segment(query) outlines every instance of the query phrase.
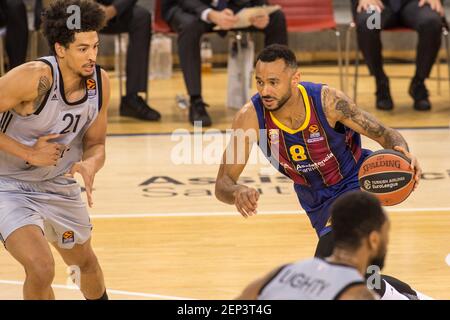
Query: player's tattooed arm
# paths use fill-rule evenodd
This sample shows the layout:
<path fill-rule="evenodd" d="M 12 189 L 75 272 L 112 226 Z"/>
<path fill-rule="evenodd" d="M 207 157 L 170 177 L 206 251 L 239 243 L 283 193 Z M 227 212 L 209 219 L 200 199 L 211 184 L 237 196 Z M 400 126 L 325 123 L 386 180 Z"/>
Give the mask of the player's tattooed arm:
<path fill-rule="evenodd" d="M 41 103 L 50 89 L 53 82 L 51 68 L 46 63 L 39 61 L 31 61 L 12 69 L 5 75 L 0 78 L 0 112 L 4 112 L 13 109 L 20 114 L 26 114 L 33 113 L 33 109 Z"/>
<path fill-rule="evenodd" d="M 386 149 L 393 149 L 396 145 L 408 150 L 408 144 L 399 132 L 384 125 L 371 114 L 357 107 L 355 103 L 342 92 L 336 89 L 324 86 L 322 90 L 322 102 L 325 113 L 330 124 L 334 127 L 336 122 L 340 122 L 346 126 L 376 141 Z"/>
<path fill-rule="evenodd" d="M 52 84 L 49 78 L 45 75 L 44 75 L 39 78 L 39 81 L 37 87 L 37 96 L 35 100 L 34 101 L 34 110 L 32 111 L 36 111 L 40 106 L 48 92 L 51 88 Z"/>

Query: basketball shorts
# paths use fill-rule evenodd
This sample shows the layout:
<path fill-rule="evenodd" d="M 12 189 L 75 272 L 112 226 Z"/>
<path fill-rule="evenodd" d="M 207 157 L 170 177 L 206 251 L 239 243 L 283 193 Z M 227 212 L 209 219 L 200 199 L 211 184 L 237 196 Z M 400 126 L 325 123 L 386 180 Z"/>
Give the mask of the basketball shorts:
<path fill-rule="evenodd" d="M 90 238 L 92 227 L 86 206 L 81 198 L 81 188 L 75 179 L 60 176 L 48 181 L 32 182 L 27 182 L 4 177 L 0 177 L 0 240 L 4 243 L 9 236 L 16 230 L 24 226 L 33 225 L 40 227 L 49 242 L 55 242 L 60 248 L 70 249 L 76 244 L 82 244 Z"/>
<path fill-rule="evenodd" d="M 321 237 L 331 231 L 330 218 L 331 213 L 330 211 L 331 207 L 335 200 L 345 193 L 356 190 L 360 190 L 358 178 L 358 171 L 360 166 L 366 157 L 372 152 L 366 149 L 362 149 L 362 155 L 356 167 L 342 180 L 336 184 L 325 188 L 316 190 L 296 184 L 294 184 L 294 188 L 297 194 L 300 204 L 306 212 L 318 236 Z"/>

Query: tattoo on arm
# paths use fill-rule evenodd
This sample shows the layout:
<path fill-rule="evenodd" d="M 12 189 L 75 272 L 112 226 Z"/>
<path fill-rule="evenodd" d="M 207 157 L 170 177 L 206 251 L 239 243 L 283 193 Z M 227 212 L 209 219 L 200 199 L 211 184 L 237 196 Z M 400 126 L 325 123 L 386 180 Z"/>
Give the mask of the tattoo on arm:
<path fill-rule="evenodd" d="M 401 135 L 396 130 L 386 127 L 373 116 L 369 113 L 356 107 L 356 104 L 342 93 L 334 89 L 324 87 L 322 96 L 322 100 L 324 103 L 324 108 L 329 114 L 330 112 L 337 113 L 335 117 L 341 120 L 348 119 L 362 128 L 367 136 L 381 143 L 384 148 L 391 149 L 395 146 L 400 146 L 408 149 L 407 143 Z"/>
<path fill-rule="evenodd" d="M 353 102 L 353 106 L 350 102 L 343 99 L 338 99 L 336 103 L 336 110 L 342 114 L 345 119 L 350 119 L 364 129 L 370 137 L 378 138 L 384 135 L 387 129 L 373 117 L 373 116 L 366 112 L 357 108 Z"/>
<path fill-rule="evenodd" d="M 409 151 L 409 148 L 406 141 L 399 132 L 393 129 L 389 129 L 387 133 L 385 134 L 383 147 L 388 149 L 392 149 L 396 146 L 398 146 L 402 147 L 408 151 Z"/>
<path fill-rule="evenodd" d="M 35 100 L 34 106 L 34 110 L 37 110 L 41 104 L 45 97 L 48 91 L 49 89 L 50 91 L 51 85 L 49 79 L 45 76 L 41 76 L 39 80 L 38 86 L 37 89 L 38 95 L 36 99 Z"/>

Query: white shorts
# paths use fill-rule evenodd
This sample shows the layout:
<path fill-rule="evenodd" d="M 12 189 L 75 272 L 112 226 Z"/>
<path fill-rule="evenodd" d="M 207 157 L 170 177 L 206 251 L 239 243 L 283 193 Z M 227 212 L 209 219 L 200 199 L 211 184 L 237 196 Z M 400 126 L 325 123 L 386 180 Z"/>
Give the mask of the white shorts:
<path fill-rule="evenodd" d="M 70 249 L 76 244 L 82 244 L 90 238 L 92 227 L 86 206 L 81 198 L 81 188 L 75 179 L 60 176 L 48 181 L 36 182 L 27 182 L 5 177 L 0 177 L 0 240 L 4 243 L 10 234 L 19 228 L 28 225 L 35 225 L 39 226 L 49 241 L 57 243 L 60 248 Z"/>

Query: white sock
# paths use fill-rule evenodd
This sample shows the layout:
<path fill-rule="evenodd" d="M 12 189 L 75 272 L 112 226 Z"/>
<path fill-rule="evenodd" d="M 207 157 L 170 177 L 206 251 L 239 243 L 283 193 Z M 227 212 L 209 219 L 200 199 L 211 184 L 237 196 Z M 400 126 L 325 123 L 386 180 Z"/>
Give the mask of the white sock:
<path fill-rule="evenodd" d="M 381 300 L 409 300 L 407 297 L 399 292 L 387 282 L 383 279 L 382 281 L 384 281 L 386 286 L 385 292 L 384 292 L 383 296 L 380 297 Z"/>

